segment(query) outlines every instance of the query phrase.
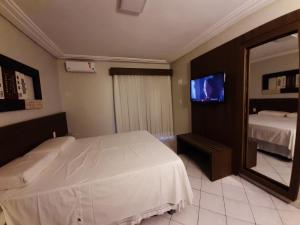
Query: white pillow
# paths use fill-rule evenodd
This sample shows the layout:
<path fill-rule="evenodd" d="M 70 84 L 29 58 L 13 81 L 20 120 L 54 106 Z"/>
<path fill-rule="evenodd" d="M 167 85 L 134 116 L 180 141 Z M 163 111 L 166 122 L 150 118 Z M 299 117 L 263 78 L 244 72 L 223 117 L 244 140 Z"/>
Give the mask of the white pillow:
<path fill-rule="evenodd" d="M 272 116 L 281 117 L 285 117 L 288 113 L 289 112 L 280 111 L 264 110 L 260 111 L 258 113 L 259 116 Z"/>
<path fill-rule="evenodd" d="M 58 152 L 62 151 L 67 148 L 69 144 L 75 141 L 75 138 L 71 136 L 63 136 L 65 137 L 61 137 L 50 139 L 44 142 L 32 150 L 31 152 L 42 151 L 49 152 L 54 151 Z"/>
<path fill-rule="evenodd" d="M 0 168 L 0 190 L 4 190 L 16 188 L 23 187 L 32 181 L 45 169 L 52 163 L 59 153 L 54 151 L 55 152 L 41 152 L 29 153 L 21 157 L 14 160 Z"/>
<path fill-rule="evenodd" d="M 297 118 L 297 112 L 293 112 L 295 113 L 288 113 L 286 116 L 286 117 L 291 118 Z"/>

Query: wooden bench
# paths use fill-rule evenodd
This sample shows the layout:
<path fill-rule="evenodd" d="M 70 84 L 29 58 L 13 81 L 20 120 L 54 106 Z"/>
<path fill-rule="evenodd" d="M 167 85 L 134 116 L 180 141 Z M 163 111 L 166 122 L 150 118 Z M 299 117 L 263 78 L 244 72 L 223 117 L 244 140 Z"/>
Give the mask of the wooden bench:
<path fill-rule="evenodd" d="M 222 144 L 212 140 L 199 135 L 197 134 L 189 133 L 187 134 L 177 135 L 177 154 L 188 153 L 193 156 L 198 154 L 196 153 L 201 153 L 207 156 L 207 160 L 208 170 L 203 170 L 209 178 L 209 179 L 213 181 L 227 176 L 232 173 L 232 149 Z"/>

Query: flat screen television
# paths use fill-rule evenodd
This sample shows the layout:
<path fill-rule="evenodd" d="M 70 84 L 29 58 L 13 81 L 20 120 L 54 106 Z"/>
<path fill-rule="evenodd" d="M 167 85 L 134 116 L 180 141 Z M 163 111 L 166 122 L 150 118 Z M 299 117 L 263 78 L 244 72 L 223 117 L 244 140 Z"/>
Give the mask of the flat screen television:
<path fill-rule="evenodd" d="M 190 85 L 190 91 L 191 101 L 194 102 L 201 102 L 206 103 L 211 102 L 220 103 L 224 102 L 224 89 L 225 77 L 226 77 L 225 73 L 215 73 L 217 74 L 205 75 L 207 76 L 202 76 L 196 79 L 192 79 Z"/>

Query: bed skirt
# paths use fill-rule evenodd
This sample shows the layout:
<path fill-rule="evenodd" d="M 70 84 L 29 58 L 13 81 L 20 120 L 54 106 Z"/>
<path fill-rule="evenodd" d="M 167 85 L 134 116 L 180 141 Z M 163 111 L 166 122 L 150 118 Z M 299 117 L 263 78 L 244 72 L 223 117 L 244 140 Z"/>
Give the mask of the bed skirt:
<path fill-rule="evenodd" d="M 120 225 L 136 225 L 141 223 L 143 219 L 146 219 L 152 217 L 152 216 L 161 215 L 169 211 L 174 210 L 177 212 L 180 212 L 182 208 L 184 208 L 186 204 L 186 202 L 184 201 L 179 201 L 181 202 L 175 205 L 173 204 L 166 204 L 162 206 L 150 210 L 142 213 L 139 215 L 134 216 L 130 217 L 118 222 L 117 224 Z M 116 224 L 111 224 L 114 225 Z"/>

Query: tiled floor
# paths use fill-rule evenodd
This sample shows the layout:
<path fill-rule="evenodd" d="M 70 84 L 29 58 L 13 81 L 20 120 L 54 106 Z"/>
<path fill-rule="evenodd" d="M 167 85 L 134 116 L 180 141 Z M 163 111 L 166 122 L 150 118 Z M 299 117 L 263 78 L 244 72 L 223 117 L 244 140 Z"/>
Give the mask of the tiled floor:
<path fill-rule="evenodd" d="M 252 169 L 269 177 L 284 184 L 289 185 L 290 181 L 292 166 L 292 161 L 286 161 L 280 158 L 267 154 L 258 151 L 257 154 L 257 165 L 254 167 Z M 299 224 L 300 225 L 300 221 Z"/>
<path fill-rule="evenodd" d="M 172 215 L 166 214 L 150 218 L 143 221 L 141 225 L 251 225 L 255 224 L 262 225 L 300 225 L 300 210 L 270 195 L 259 188 L 238 176 L 230 176 L 218 181 L 212 182 L 203 174 L 201 170 L 184 155 L 180 155 L 187 169 L 187 171 L 194 194 L 194 198 L 193 205 L 188 206 L 181 211 Z"/>

